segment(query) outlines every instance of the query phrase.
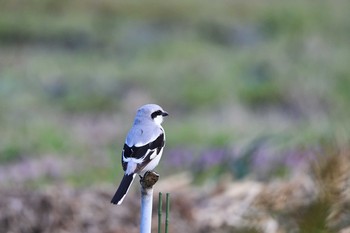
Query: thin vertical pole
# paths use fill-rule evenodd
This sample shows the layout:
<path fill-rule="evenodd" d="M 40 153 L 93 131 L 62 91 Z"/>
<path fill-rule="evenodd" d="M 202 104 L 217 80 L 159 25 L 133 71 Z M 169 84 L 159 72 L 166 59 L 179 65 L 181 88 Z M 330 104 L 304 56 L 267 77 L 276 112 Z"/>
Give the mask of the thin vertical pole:
<path fill-rule="evenodd" d="M 162 217 L 162 194 L 163 193 L 159 192 L 159 196 L 158 209 L 158 233 L 161 233 Z"/>
<path fill-rule="evenodd" d="M 141 216 L 140 233 L 151 233 L 151 228 L 152 212 L 153 192 L 153 188 L 146 189 L 142 187 L 141 192 Z"/>
<path fill-rule="evenodd" d="M 165 233 L 168 233 L 169 217 L 170 205 L 170 196 L 169 198 L 170 194 L 168 193 L 166 193 L 166 211 L 165 226 Z"/>

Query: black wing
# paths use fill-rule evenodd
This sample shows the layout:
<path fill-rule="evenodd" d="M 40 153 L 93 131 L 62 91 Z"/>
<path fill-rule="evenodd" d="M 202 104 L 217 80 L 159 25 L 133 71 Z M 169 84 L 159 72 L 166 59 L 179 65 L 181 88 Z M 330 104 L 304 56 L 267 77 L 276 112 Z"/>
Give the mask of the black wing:
<path fill-rule="evenodd" d="M 156 154 L 160 154 L 159 153 L 164 146 L 165 142 L 164 134 L 162 133 L 153 141 L 143 146 L 139 147 L 134 146 L 130 147 L 126 144 L 124 144 L 123 152 L 122 161 L 123 170 L 125 171 L 127 168 L 127 162 L 123 161 L 123 157 L 128 158 L 134 158 L 139 159 L 143 157 L 144 157 L 144 161 L 142 162 L 141 167 L 143 167 L 145 163 L 146 164 L 151 160 L 150 158 L 152 154 L 156 151 Z M 148 153 L 146 152 L 149 151 Z"/>

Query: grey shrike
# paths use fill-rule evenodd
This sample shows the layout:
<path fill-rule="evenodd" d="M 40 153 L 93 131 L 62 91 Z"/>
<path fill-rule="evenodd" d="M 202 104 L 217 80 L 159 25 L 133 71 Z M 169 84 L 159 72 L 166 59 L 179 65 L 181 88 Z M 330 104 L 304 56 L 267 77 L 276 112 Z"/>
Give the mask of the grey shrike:
<path fill-rule="evenodd" d="M 156 104 L 148 104 L 139 108 L 136 114 L 133 125 L 127 135 L 122 153 L 122 166 L 125 173 L 117 190 L 111 201 L 114 204 L 120 205 L 125 197 L 136 175 L 144 176 L 145 173 L 154 169 L 158 164 L 162 154 L 165 143 L 165 135 L 164 130 L 161 125 L 164 117 L 169 114 Z"/>

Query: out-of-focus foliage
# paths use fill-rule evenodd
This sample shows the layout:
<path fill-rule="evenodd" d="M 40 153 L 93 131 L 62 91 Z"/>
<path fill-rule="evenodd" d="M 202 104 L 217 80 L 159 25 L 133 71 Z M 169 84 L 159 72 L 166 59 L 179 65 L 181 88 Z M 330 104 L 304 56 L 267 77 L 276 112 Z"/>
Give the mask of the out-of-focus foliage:
<path fill-rule="evenodd" d="M 56 157 L 62 159 L 81 158 L 89 164 L 80 172 L 59 175 L 76 183 L 89 183 L 88 169 L 109 170 L 101 176 L 102 181 L 115 179 L 114 167 L 119 166 L 119 153 L 136 108 L 144 103 L 157 102 L 171 113 L 165 124 L 168 142 L 166 152 L 178 158 L 184 150 L 195 164 L 206 156 L 215 157 L 212 151 L 225 150 L 231 162 L 223 172 L 220 164 L 218 173 L 229 171 L 243 176 L 251 172 L 255 160 L 264 153 L 283 164 L 290 151 L 306 151 L 326 145 L 347 143 L 349 138 L 350 61 L 350 19 L 347 11 L 349 3 L 342 1 L 229 1 L 96 1 L 11 0 L 1 2 L 0 13 L 0 162 L 5 165 L 23 161 L 29 158 Z M 261 143 L 259 148 L 250 151 L 261 138 L 267 138 L 268 143 Z M 164 155 L 165 166 L 175 159 Z M 286 174 L 284 169 L 267 174 Z"/>

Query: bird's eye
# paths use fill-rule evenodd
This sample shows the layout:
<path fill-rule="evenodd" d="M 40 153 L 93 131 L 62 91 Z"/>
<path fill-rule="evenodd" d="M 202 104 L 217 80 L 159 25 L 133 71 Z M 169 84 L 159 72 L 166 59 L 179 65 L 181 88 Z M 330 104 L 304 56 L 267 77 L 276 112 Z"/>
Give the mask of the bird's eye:
<path fill-rule="evenodd" d="M 152 119 L 153 119 L 158 116 L 161 115 L 162 115 L 162 111 L 160 110 L 158 110 L 154 112 L 151 114 Z"/>

